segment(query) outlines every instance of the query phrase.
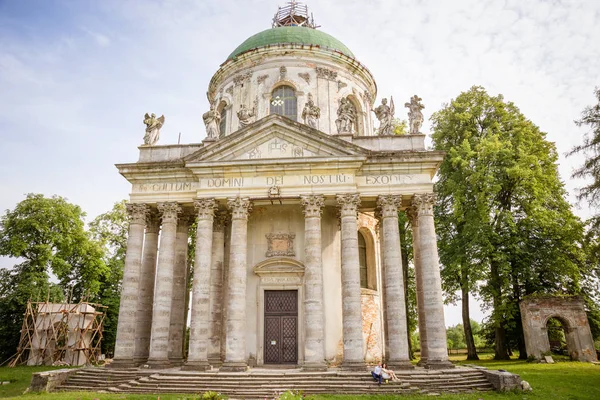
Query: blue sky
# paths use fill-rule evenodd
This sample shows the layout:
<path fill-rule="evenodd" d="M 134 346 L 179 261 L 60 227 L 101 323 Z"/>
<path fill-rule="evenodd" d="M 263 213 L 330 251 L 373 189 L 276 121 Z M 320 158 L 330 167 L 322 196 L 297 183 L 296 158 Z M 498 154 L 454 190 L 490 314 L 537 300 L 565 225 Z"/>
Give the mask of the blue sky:
<path fill-rule="evenodd" d="M 135 162 L 144 133 L 143 116 L 147 111 L 167 116 L 159 144 L 176 143 L 180 132 L 182 142 L 200 142 L 205 134 L 201 116 L 208 108 L 206 93 L 209 80 L 231 51 L 249 36 L 270 27 L 272 17 L 282 0 L 215 1 L 135 0 L 0 0 L 0 210 L 11 209 L 30 192 L 60 195 L 81 206 L 92 219 L 128 195 L 129 186 L 114 167 L 114 163 Z M 581 141 L 583 132 L 572 123 L 586 105 L 594 104 L 593 90 L 600 82 L 600 0 L 516 0 L 441 0 L 419 1 L 379 0 L 332 0 L 307 3 L 321 29 L 339 39 L 371 70 L 378 84 L 378 100 L 393 95 L 398 105 L 416 94 L 423 98 L 425 118 L 472 85 L 482 85 L 492 94 L 501 93 L 555 141 L 560 155 L 560 171 L 574 204 L 574 189 L 582 184 L 568 177 L 581 158 L 565 159 L 564 153 Z M 574 210 L 583 217 L 589 216 L 590 211 L 585 207 Z M 396 116 L 406 118 L 404 109 L 399 109 Z M 1 259 L 0 266 L 12 265 Z"/>

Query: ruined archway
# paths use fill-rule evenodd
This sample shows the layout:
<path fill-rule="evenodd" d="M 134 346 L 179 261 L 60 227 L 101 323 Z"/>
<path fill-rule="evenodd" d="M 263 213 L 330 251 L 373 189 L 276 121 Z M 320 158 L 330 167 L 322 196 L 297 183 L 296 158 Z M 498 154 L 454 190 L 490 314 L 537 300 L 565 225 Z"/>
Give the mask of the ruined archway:
<path fill-rule="evenodd" d="M 526 347 L 528 355 L 540 359 L 543 354 L 552 351 L 548 333 L 548 322 L 552 319 L 558 320 L 561 324 L 564 332 L 567 349 L 572 360 L 592 362 L 597 360 L 594 344 L 584 306 L 583 300 L 579 296 L 565 297 L 544 296 L 524 299 L 520 304 L 521 315 Z"/>

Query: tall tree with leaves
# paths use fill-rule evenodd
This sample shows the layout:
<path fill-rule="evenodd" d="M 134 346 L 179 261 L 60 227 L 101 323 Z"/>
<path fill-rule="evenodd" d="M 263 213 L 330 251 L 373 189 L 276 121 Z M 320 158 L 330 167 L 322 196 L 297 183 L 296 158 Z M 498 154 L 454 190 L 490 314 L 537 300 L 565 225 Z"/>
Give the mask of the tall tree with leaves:
<path fill-rule="evenodd" d="M 0 271 L 0 361 L 15 353 L 19 340 L 23 314 L 28 300 L 40 300 L 61 301 L 67 292 L 75 302 L 85 297 L 95 299 L 100 289 L 100 281 L 108 271 L 102 257 L 102 250 L 98 244 L 91 239 L 84 226 L 85 213 L 77 206 L 69 203 L 66 199 L 56 196 L 48 198 L 40 194 L 30 194 L 12 210 L 8 210 L 0 219 L 0 255 L 16 259 L 18 263 L 11 269 Z"/>
<path fill-rule="evenodd" d="M 472 87 L 432 116 L 434 148 L 448 153 L 441 166 L 436 189 L 440 200 L 436 212 L 440 242 L 440 256 L 443 266 L 442 276 L 447 292 L 460 288 L 463 305 L 463 323 L 469 353 L 474 346 L 468 313 L 468 295 L 475 290 L 492 311 L 491 318 L 495 333 L 495 359 L 506 359 L 509 355 L 509 343 L 515 343 L 525 357 L 518 303 L 523 296 L 538 292 L 575 293 L 579 291 L 579 269 L 583 258 L 579 245 L 583 236 L 582 224 L 573 214 L 565 198 L 566 194 L 557 169 L 558 156 L 554 144 L 546 140 L 544 133 L 523 115 L 513 103 L 505 102 L 502 96 L 489 96 L 482 87 Z"/>

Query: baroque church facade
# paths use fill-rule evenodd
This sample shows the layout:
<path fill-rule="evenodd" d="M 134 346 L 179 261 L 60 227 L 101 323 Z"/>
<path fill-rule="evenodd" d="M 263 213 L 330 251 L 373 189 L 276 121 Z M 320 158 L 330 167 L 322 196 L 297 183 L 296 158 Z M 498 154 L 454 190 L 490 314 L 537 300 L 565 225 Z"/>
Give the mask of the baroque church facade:
<path fill-rule="evenodd" d="M 118 164 L 117 169 L 132 185 L 128 210 L 130 222 L 113 368 L 147 365 L 153 369 L 180 366 L 184 369 L 238 371 L 256 366 L 287 365 L 320 371 L 332 366 L 364 370 L 366 365 L 384 359 L 391 368 L 410 368 L 404 278 L 399 227 L 399 212 L 405 212 L 412 224 L 421 360 L 420 365 L 429 368 L 449 368 L 433 208 L 435 199 L 432 180 L 445 154 L 425 149 L 425 135 L 419 132 L 422 106 L 415 95 L 409 104 L 410 134 L 393 135 L 393 102 L 374 107 L 377 89 L 373 76 L 343 43 L 316 28 L 305 7 L 293 1 L 277 11 L 271 28 L 250 37 L 231 53 L 211 79 L 208 90 L 210 109 L 203 116 L 208 134 L 201 144 L 156 145 L 164 117 L 146 116 L 147 133 L 136 163 Z M 187 245 L 193 238 L 193 263 Z M 184 343 L 189 325 L 189 344 Z M 375 130 L 373 115 L 380 121 Z"/>

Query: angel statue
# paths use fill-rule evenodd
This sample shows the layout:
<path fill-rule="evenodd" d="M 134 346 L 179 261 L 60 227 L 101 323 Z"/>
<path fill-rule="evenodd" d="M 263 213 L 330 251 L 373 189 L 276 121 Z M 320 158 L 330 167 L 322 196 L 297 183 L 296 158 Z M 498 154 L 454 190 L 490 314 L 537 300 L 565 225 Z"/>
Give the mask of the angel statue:
<path fill-rule="evenodd" d="M 382 104 L 374 110 L 376 116 L 380 123 L 379 128 L 379 135 L 385 136 L 386 135 L 393 135 L 393 125 L 392 121 L 394 116 L 395 110 L 394 102 L 393 101 L 393 97 L 390 97 L 390 106 L 387 105 L 387 99 L 385 98 L 382 99 Z"/>
<path fill-rule="evenodd" d="M 144 145 L 151 146 L 155 145 L 159 138 L 160 130 L 163 125 L 165 121 L 164 115 L 156 119 L 156 115 L 153 113 L 150 115 L 146 113 L 143 121 L 146 126 L 146 131 L 144 137 Z"/>
<path fill-rule="evenodd" d="M 416 95 L 412 96 L 410 102 L 411 103 L 405 103 L 405 107 L 409 109 L 408 115 L 409 119 L 409 134 L 419 134 L 419 131 L 424 121 L 424 117 L 421 111 L 425 106 L 421 103 L 422 99 Z"/>
<path fill-rule="evenodd" d="M 220 131 L 220 127 L 221 117 L 220 112 L 216 110 L 214 105 L 211 104 L 208 112 L 204 113 L 202 117 L 206 127 L 206 135 L 207 139 L 218 139 Z"/>

